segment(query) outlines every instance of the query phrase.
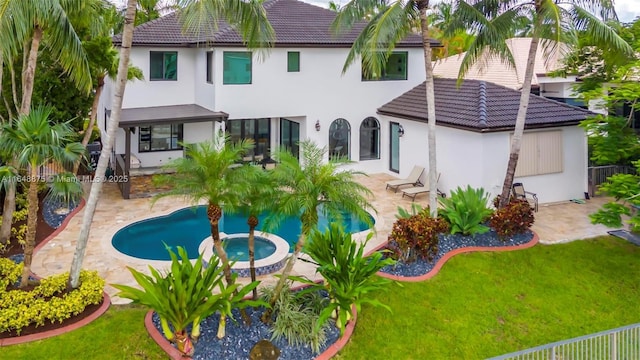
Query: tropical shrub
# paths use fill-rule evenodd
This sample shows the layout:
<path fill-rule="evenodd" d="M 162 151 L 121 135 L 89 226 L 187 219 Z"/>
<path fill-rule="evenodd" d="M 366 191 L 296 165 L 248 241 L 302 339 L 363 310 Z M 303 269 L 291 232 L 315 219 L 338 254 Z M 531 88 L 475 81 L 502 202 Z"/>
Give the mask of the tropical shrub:
<path fill-rule="evenodd" d="M 273 313 L 275 320 L 270 328 L 271 334 L 271 340 L 275 340 L 286 339 L 291 346 L 309 345 L 314 352 L 318 353 L 321 346 L 326 343 L 326 332 L 329 325 L 328 322 L 320 323 L 319 320 L 321 311 L 328 305 L 329 299 L 320 295 L 317 291 L 308 293 L 294 292 L 290 289 L 289 283 L 286 283 L 284 290 L 280 292 L 273 308 Z M 275 294 L 275 287 L 265 287 L 260 290 L 261 298 L 269 304 Z"/>
<path fill-rule="evenodd" d="M 231 317 L 231 309 L 236 308 L 243 308 L 249 306 L 264 305 L 261 301 L 244 300 L 243 297 L 252 291 L 260 282 L 254 282 L 242 287 L 234 282 L 238 274 L 232 274 L 233 281 L 229 284 L 225 284 L 223 269 L 218 258 L 214 254 L 205 269 L 203 265 L 203 253 L 198 257 L 196 261 L 192 263 L 183 247 L 177 247 L 178 255 L 168 248 L 171 259 L 170 271 L 163 275 L 149 265 L 151 276 L 142 273 L 132 268 L 128 268 L 142 290 L 130 286 L 116 284 L 112 286 L 121 291 L 116 296 L 130 299 L 134 302 L 147 306 L 154 310 L 159 317 L 164 335 L 168 340 L 176 342 L 178 350 L 188 355 L 193 354 L 193 346 L 187 331 L 187 325 L 192 324 L 191 340 L 197 340 L 200 334 L 200 323 L 202 319 L 215 313 L 220 312 L 220 319 L 218 333 L 219 338 L 224 337 L 224 330 L 227 316 Z"/>
<path fill-rule="evenodd" d="M 373 298 L 374 293 L 385 289 L 391 280 L 376 275 L 378 271 L 386 266 L 395 264 L 394 259 L 386 258 L 379 251 L 365 257 L 364 252 L 367 242 L 373 237 L 371 232 L 362 244 L 355 241 L 350 233 L 344 231 L 343 227 L 333 222 L 326 231 L 321 232 L 316 229 L 309 235 L 309 240 L 302 250 L 318 264 L 316 271 L 320 273 L 325 281 L 323 285 L 311 282 L 307 279 L 292 277 L 292 279 L 310 283 L 311 287 L 302 292 L 312 291 L 316 288 L 323 287 L 329 293 L 330 303 L 321 311 L 319 322 L 324 323 L 331 317 L 336 318 L 336 325 L 343 334 L 347 323 L 353 315 L 353 307 L 360 311 L 361 305 L 366 303 L 376 306 L 381 306 L 389 310 L 390 308 Z"/>
<path fill-rule="evenodd" d="M 418 257 L 430 261 L 438 253 L 439 234 L 449 232 L 449 224 L 442 218 L 431 218 L 428 208 L 408 217 L 399 217 L 394 224 L 389 239 L 389 245 L 388 247 L 391 252 L 391 257 L 401 262 L 408 263 L 415 261 Z"/>
<path fill-rule="evenodd" d="M 597 223 L 602 224 L 608 227 L 622 227 L 623 225 L 623 218 L 627 218 L 624 221 L 629 224 L 629 230 L 636 233 L 640 233 L 640 200 L 640 176 L 632 174 L 617 174 L 607 178 L 606 182 L 600 185 L 598 193 L 612 197 L 614 199 L 606 203 L 596 212 L 589 215 L 592 223 Z M 633 163 L 638 173 L 640 173 L 640 161 L 634 161 Z"/>
<path fill-rule="evenodd" d="M 451 226 L 451 234 L 461 233 L 464 235 L 473 235 L 485 233 L 491 229 L 483 224 L 491 215 L 493 211 L 488 206 L 489 194 L 485 192 L 483 188 L 475 189 L 468 185 L 466 189 L 458 188 L 451 192 L 451 197 L 441 199 L 441 203 L 444 207 L 440 212 L 441 216 L 446 219 Z"/>
<path fill-rule="evenodd" d="M 82 271 L 80 276 L 81 284 L 79 288 L 66 292 L 68 273 L 56 275 L 40 280 L 39 284 L 29 291 L 25 291 L 21 289 L 11 289 L 11 285 L 18 281 L 24 265 L 15 263 L 8 259 L 0 258 L 0 332 L 14 331 L 19 334 L 23 328 L 33 324 L 37 326 L 42 326 L 47 322 L 61 322 L 83 312 L 86 306 L 100 303 L 103 299 L 104 280 L 94 271 Z"/>
<path fill-rule="evenodd" d="M 396 219 L 406 219 L 411 217 L 412 216 L 420 214 L 429 214 L 429 208 L 428 206 L 423 208 L 421 205 L 414 202 L 412 202 L 410 211 L 403 208 L 404 207 L 398 206 L 397 209 L 398 213 L 395 215 Z"/>
<path fill-rule="evenodd" d="M 492 215 L 489 221 L 489 225 L 493 228 L 501 239 L 505 240 L 514 235 L 524 233 L 531 227 L 534 222 L 534 215 L 533 210 L 528 202 L 522 199 L 511 199 L 509 203 L 503 208 L 497 209 Z"/>

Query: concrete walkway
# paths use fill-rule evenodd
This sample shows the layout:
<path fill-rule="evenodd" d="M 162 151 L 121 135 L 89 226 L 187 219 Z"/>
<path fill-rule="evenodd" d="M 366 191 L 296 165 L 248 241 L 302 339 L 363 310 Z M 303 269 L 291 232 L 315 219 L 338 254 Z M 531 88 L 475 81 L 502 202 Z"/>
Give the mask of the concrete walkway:
<path fill-rule="evenodd" d="M 106 183 L 94 217 L 83 267 L 84 269 L 97 270 L 107 283 L 105 290 L 112 298 L 114 304 L 128 302 L 113 295 L 118 291 L 108 284 L 119 284 L 136 285 L 126 266 L 146 272 L 149 265 L 166 270 L 168 262 L 141 260 L 120 253 L 111 246 L 111 239 L 120 228 L 137 221 L 166 214 L 190 205 L 182 199 L 174 198 L 162 198 L 151 207 L 151 199 L 139 199 L 123 200 L 116 185 L 112 183 Z M 540 206 L 533 229 L 540 237 L 540 242 L 548 244 L 563 242 L 606 234 L 607 228 L 590 224 L 587 214 L 593 212 L 604 202 L 604 198 L 597 198 L 584 204 L 565 203 Z M 69 271 L 76 245 L 84 210 L 82 210 L 69 221 L 68 226 L 36 253 L 33 262 L 33 271 L 42 277 Z M 359 181 L 374 192 L 374 197 L 371 201 L 378 214 L 373 214 L 376 219 L 376 232 L 366 249 L 371 249 L 385 242 L 394 222 L 398 205 L 409 209 L 412 200 L 402 197 L 402 192 L 385 191 L 385 181 L 395 178 L 385 174 L 375 174 L 368 177 L 359 177 Z M 314 267 L 308 263 L 298 261 L 294 268 L 294 274 L 317 278 Z M 416 203 L 426 206 L 428 202 L 428 193 L 416 197 Z M 276 280 L 271 276 L 263 276 L 258 278 L 266 284 L 273 284 Z"/>

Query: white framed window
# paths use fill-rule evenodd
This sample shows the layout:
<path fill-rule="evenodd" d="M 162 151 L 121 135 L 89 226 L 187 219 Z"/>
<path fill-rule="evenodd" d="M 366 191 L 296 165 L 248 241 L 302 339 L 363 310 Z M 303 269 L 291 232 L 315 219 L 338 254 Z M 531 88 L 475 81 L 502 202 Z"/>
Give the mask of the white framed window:
<path fill-rule="evenodd" d="M 518 177 L 558 173 L 563 172 L 563 138 L 561 129 L 554 131 L 550 131 L 528 132 L 523 134 L 520 153 L 516 170 L 515 176 Z"/>

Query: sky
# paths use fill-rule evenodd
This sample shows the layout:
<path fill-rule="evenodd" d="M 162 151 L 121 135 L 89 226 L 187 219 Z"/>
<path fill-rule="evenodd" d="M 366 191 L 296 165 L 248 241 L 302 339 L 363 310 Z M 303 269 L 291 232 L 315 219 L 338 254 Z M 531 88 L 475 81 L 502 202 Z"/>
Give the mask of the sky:
<path fill-rule="evenodd" d="M 640 16 L 640 0 L 613 0 L 615 5 L 616 11 L 621 22 L 630 22 L 634 20 L 637 16 Z M 329 0 L 303 0 L 303 1 L 317 5 L 323 7 L 328 7 Z M 120 6 L 127 2 L 124 0 L 109 0 L 114 3 Z M 336 3 L 341 4 L 347 3 L 348 0 L 334 0 Z"/>
<path fill-rule="evenodd" d="M 616 11 L 621 22 L 629 22 L 634 21 L 635 17 L 640 16 L 640 0 L 613 0 L 615 5 Z M 324 7 L 328 7 L 329 0 L 303 0 L 303 1 Z M 335 0 L 333 1 L 339 4 L 343 4 L 347 3 L 347 0 Z"/>

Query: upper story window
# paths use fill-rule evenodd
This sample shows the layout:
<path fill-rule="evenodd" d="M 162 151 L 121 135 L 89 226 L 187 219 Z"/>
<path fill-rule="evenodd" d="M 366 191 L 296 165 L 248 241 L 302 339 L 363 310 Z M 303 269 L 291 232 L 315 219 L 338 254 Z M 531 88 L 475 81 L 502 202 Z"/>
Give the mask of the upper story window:
<path fill-rule="evenodd" d="M 206 82 L 209 83 L 213 83 L 213 52 L 211 51 L 207 51 L 206 54 Z"/>
<path fill-rule="evenodd" d="M 393 52 L 389 57 L 387 63 L 385 67 L 382 71 L 382 75 L 372 74 L 366 74 L 364 70 L 362 73 L 362 80 L 365 81 L 390 80 L 407 80 L 408 66 L 407 68 L 408 56 L 408 52 Z"/>
<path fill-rule="evenodd" d="M 224 52 L 223 54 L 223 84 L 251 84 L 252 80 L 252 52 Z"/>
<path fill-rule="evenodd" d="M 181 143 L 183 140 L 183 124 L 168 124 L 164 125 L 158 125 L 142 127 L 139 128 L 139 152 L 163 151 L 172 150 L 178 150 L 182 149 Z"/>
<path fill-rule="evenodd" d="M 177 80 L 177 58 L 178 56 L 177 52 L 162 52 L 150 51 L 150 80 Z"/>
<path fill-rule="evenodd" d="M 290 72 L 299 72 L 300 70 L 300 52 L 288 52 L 287 55 L 287 71 Z"/>

